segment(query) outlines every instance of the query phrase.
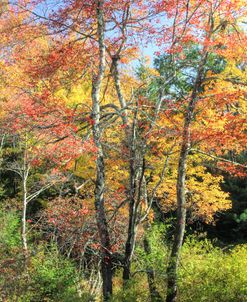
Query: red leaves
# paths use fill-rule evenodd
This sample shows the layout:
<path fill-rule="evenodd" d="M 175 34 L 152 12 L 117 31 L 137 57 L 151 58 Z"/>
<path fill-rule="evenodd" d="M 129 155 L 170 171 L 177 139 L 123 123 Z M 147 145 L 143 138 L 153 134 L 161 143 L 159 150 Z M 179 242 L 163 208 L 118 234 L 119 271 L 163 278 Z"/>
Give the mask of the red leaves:
<path fill-rule="evenodd" d="M 93 126 L 95 123 L 95 121 L 89 116 L 84 119 L 89 123 L 89 125 Z"/>
<path fill-rule="evenodd" d="M 46 212 L 47 221 L 48 225 L 52 226 L 62 245 L 65 244 L 72 247 L 74 253 L 80 254 L 89 245 L 95 249 L 99 249 L 99 243 L 97 242 L 96 229 L 96 225 L 94 219 L 94 211 L 90 209 L 89 205 L 85 204 L 85 200 L 77 198 L 63 199 L 59 198 L 52 201 L 52 203 Z"/>
<path fill-rule="evenodd" d="M 29 98 L 25 97 L 24 98 L 20 98 L 15 102 L 12 101 L 5 104 L 5 114 L 4 123 L 6 128 L 10 134 L 20 135 L 24 139 L 28 139 L 33 153 L 38 153 L 44 157 L 56 159 L 56 158 L 68 160 L 68 155 L 72 158 L 78 156 L 82 150 L 83 146 L 80 138 L 76 134 L 77 126 L 73 124 L 73 112 L 64 107 L 64 108 L 60 105 L 39 102 L 39 100 L 35 101 Z M 49 96 L 49 94 L 42 94 L 42 102 L 45 96 Z"/>
<path fill-rule="evenodd" d="M 246 164 L 246 168 L 234 164 L 229 162 L 218 162 L 217 167 L 233 176 L 233 177 L 246 178 L 247 176 L 247 166 Z"/>
<path fill-rule="evenodd" d="M 128 126 L 128 124 L 121 124 L 120 127 L 122 129 L 126 129 Z"/>

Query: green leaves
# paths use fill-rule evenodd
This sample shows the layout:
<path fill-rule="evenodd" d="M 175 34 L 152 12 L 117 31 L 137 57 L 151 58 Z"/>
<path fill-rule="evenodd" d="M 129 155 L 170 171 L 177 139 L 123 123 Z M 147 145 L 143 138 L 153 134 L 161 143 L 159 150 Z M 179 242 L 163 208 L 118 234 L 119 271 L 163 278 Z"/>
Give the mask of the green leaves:
<path fill-rule="evenodd" d="M 245 211 L 238 216 L 235 214 L 234 217 L 236 221 L 236 222 L 240 223 L 243 222 L 247 222 L 247 208 Z"/>
<path fill-rule="evenodd" d="M 64 298 L 70 293 L 72 298 L 73 296 L 76 302 L 76 290 L 75 286 L 76 280 L 76 273 L 74 265 L 68 260 L 63 258 L 63 256 L 59 254 L 59 252 L 55 246 L 50 247 L 52 248 L 45 249 L 37 254 L 32 260 L 32 264 L 33 268 L 32 273 L 32 286 L 33 298 L 40 301 L 48 298 L 52 301 L 65 301 Z"/>
<path fill-rule="evenodd" d="M 2 211 L 0 211 L 1 230 L 0 235 L 0 250 L 5 250 L 5 252 L 9 251 L 14 248 L 19 246 L 21 241 L 20 240 L 19 230 L 20 228 L 20 218 L 18 214 L 14 211 L 13 210 L 8 212 Z"/>

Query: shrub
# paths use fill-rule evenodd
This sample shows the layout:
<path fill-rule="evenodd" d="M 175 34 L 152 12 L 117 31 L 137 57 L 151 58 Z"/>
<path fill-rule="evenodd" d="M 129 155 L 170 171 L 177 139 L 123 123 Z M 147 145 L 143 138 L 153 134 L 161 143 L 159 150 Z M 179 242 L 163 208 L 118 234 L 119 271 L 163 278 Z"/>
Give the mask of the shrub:
<path fill-rule="evenodd" d="M 28 301 L 78 301 L 79 297 L 76 289 L 76 285 L 78 281 L 77 277 L 77 273 L 75 267 L 72 262 L 67 259 L 64 259 L 62 255 L 58 251 L 54 245 L 50 248 L 44 248 L 31 259 L 31 264 L 30 273 L 31 281 L 29 295 L 29 300 L 25 300 Z"/>
<path fill-rule="evenodd" d="M 247 298 L 247 272 L 245 268 L 247 267 L 247 245 L 241 245 L 236 247 L 230 251 L 224 251 L 221 249 L 214 247 L 210 241 L 208 240 L 199 241 L 194 238 L 189 238 L 183 246 L 182 259 L 179 274 L 180 302 L 209 302 L 213 301 L 218 302 L 245 302 Z"/>
<path fill-rule="evenodd" d="M 194 236 L 191 236 L 186 239 L 182 249 L 178 280 L 179 290 L 179 302 L 247 302 L 247 245 L 239 245 L 232 249 L 221 249 L 214 246 L 214 242 L 207 239 L 201 239 Z M 137 301 L 149 301 L 147 278 L 145 270 L 149 265 L 154 269 L 156 278 L 155 282 L 160 294 L 164 297 L 166 296 L 166 270 L 169 246 L 164 239 L 166 235 L 166 228 L 155 225 L 149 233 L 149 242 L 152 248 L 152 253 L 147 256 L 140 245 L 136 250 L 136 257 L 132 266 L 132 271 L 142 271 L 142 273 L 136 275 L 130 283 L 129 287 L 121 296 L 119 291 L 114 301 Z"/>
<path fill-rule="evenodd" d="M 11 252 L 11 249 L 16 248 L 14 247 L 19 247 L 21 242 L 20 237 L 20 219 L 18 214 L 14 211 L 4 212 L 6 211 L 0 211 L 1 230 L 0 235 L 0 248 L 1 254 L 5 252 Z"/>

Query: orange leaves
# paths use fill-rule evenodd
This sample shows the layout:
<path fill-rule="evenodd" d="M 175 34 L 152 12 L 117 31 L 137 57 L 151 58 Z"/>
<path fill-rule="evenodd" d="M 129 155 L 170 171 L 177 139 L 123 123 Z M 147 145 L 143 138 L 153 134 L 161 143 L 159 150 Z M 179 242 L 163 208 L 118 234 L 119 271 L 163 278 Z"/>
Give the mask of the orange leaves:
<path fill-rule="evenodd" d="M 245 149 L 247 141 L 246 134 L 247 127 L 246 118 L 246 113 L 247 115 L 245 98 L 246 92 L 246 87 L 244 84 L 246 80 L 246 73 L 240 67 L 235 59 L 229 58 L 223 71 L 219 74 L 208 74 L 209 77 L 216 78 L 204 86 L 205 90 L 197 106 L 196 120 L 192 129 L 192 139 L 194 143 L 198 143 L 201 148 L 208 151 L 213 150 L 216 154 L 220 155 L 225 153 L 229 150 L 235 150 L 236 152 L 240 152 Z"/>
<path fill-rule="evenodd" d="M 237 165 L 233 163 L 227 162 L 219 162 L 217 165 L 219 169 L 221 169 L 227 172 L 233 176 L 233 177 L 246 178 L 247 176 L 247 164 L 244 168 L 243 166 L 245 165 Z"/>
<path fill-rule="evenodd" d="M 211 52 L 217 53 L 225 57 L 237 57 L 241 48 L 242 50 L 242 54 L 246 53 L 245 46 L 246 35 L 243 33 L 240 22 L 245 18 L 247 13 L 242 1 L 229 1 L 227 0 L 221 1 L 215 5 L 214 1 L 183 1 L 175 1 L 163 2 L 159 6 L 159 11 L 165 12 L 168 18 L 169 22 L 164 22 L 162 34 L 163 36 L 163 45 L 159 39 L 158 44 L 163 46 L 170 53 L 181 53 L 187 46 L 194 44 L 200 45 L 201 49 L 206 49 Z M 234 55 L 233 49 L 237 49 Z"/>
<path fill-rule="evenodd" d="M 211 1 L 202 0 L 180 1 L 104 1 L 106 60 L 107 64 L 100 97 L 102 112 L 100 119 L 101 137 L 106 170 L 105 195 L 105 205 L 110 214 L 118 213 L 111 219 L 116 217 L 115 234 L 123 233 L 128 214 L 127 208 L 129 179 L 129 151 L 127 130 L 131 129 L 137 103 L 136 142 L 138 158 L 145 150 L 146 169 L 144 175 L 147 180 L 147 192 L 151 192 L 160 179 L 164 162 L 169 155 L 170 161 L 164 179 L 157 191 L 157 198 L 165 212 L 175 208 L 177 169 L 185 113 L 187 109 L 201 56 L 213 54 L 216 59 L 205 66 L 206 78 L 198 90 L 197 102 L 190 132 L 190 146 L 219 155 L 225 155 L 229 150 L 242 151 L 246 146 L 246 82 L 245 61 L 246 36 L 237 22 L 247 13 L 241 8 L 240 1 Z M 94 153 L 98 152 L 91 139 L 93 120 L 91 116 L 91 102 L 92 76 L 95 72 L 99 49 L 96 22 L 96 1 L 62 1 L 62 6 L 49 12 L 48 18 L 32 21 L 29 11 L 16 12 L 11 10 L 1 19 L 0 28 L 3 38 L 0 43 L 4 46 L 2 52 L 4 59 L 1 63 L 1 77 L 5 80 L 1 84 L 1 94 L 4 98 L 4 126 L 10 133 L 28 141 L 32 166 L 42 165 L 43 160 L 59 169 L 71 169 L 79 179 L 95 179 Z M 227 194 L 221 191 L 222 178 L 209 173 L 204 166 L 206 160 L 189 153 L 187 189 L 188 209 L 191 213 L 191 219 L 199 218 L 209 222 L 216 211 L 227 209 L 230 205 Z M 139 49 L 150 40 L 155 40 L 161 53 L 165 49 L 167 54 L 172 54 L 168 74 L 168 81 L 150 67 L 140 80 L 133 75 L 131 62 L 140 57 Z M 85 217 L 92 213 L 81 208 L 78 201 L 70 201 L 70 210 L 61 200 L 61 205 L 56 204 L 58 213 L 47 221 L 62 228 L 64 223 L 72 229 L 68 216 L 77 228 L 79 223 L 86 224 Z M 112 60 L 114 55 L 125 68 L 120 68 L 121 87 L 127 108 L 120 108 L 113 80 Z M 80 191 L 90 203 L 93 199 L 93 185 L 90 181 Z M 224 71 L 220 73 L 210 71 L 218 58 L 226 65 Z M 153 126 L 152 119 L 156 116 L 155 108 L 161 93 L 164 99 Z M 233 166 L 217 165 L 236 175 Z M 138 179 L 141 159 L 135 170 Z M 128 118 L 128 124 L 122 122 L 123 115 Z M 141 206 L 145 207 L 145 200 L 142 195 Z M 148 87 L 155 81 L 156 87 Z M 186 72 L 188 80 L 183 79 Z M 194 47 L 195 52 L 188 51 Z"/>

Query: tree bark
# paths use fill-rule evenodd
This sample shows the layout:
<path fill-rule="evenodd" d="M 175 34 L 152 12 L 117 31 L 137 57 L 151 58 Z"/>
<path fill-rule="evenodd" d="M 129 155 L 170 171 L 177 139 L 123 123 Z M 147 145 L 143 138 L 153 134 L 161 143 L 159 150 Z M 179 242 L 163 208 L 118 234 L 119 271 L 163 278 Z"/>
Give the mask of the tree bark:
<path fill-rule="evenodd" d="M 122 112 L 123 110 L 122 119 L 123 123 L 125 126 L 125 142 L 127 150 L 129 163 L 129 187 L 128 191 L 129 207 L 129 218 L 128 225 L 127 238 L 125 244 L 124 266 L 123 269 L 123 284 L 125 288 L 130 278 L 131 270 L 131 260 L 133 253 L 135 244 L 136 234 L 136 210 L 137 212 L 135 196 L 136 192 L 136 177 L 137 173 L 136 168 L 136 130 L 137 108 L 136 108 L 132 125 L 132 127 L 130 127 L 127 114 L 126 102 L 121 89 L 121 85 L 118 65 L 119 59 L 118 55 L 117 57 L 112 57 L 112 69 L 115 87 L 120 105 Z"/>
<path fill-rule="evenodd" d="M 129 169 L 129 188 L 127 193 L 129 201 L 129 216 L 127 236 L 125 247 L 123 274 L 123 285 L 126 286 L 131 276 L 131 261 L 135 246 L 136 236 L 138 225 L 141 221 L 138 218 L 138 210 L 140 202 L 142 185 L 145 169 L 145 165 L 144 163 L 140 169 L 141 163 L 145 162 L 146 143 L 145 142 L 140 146 L 138 146 L 137 139 L 137 125 L 138 103 L 136 103 L 136 108 L 133 119 L 132 126 L 130 125 L 127 112 L 127 104 L 122 92 L 119 70 L 119 53 L 114 56 L 112 56 L 112 73 L 114 80 L 115 87 L 122 112 L 122 120 L 125 127 L 125 131 L 126 147 L 128 151 Z M 156 105 L 154 117 L 151 123 L 149 131 L 151 131 L 160 110 L 162 102 L 162 95 Z"/>
<path fill-rule="evenodd" d="M 157 289 L 155 282 L 155 274 L 153 268 L 149 266 L 147 266 L 147 276 L 149 288 L 151 302 L 162 302 L 163 300 Z M 145 235 L 143 242 L 145 253 L 148 255 L 150 255 L 151 251 L 151 249 L 150 245 L 146 236 Z"/>
<path fill-rule="evenodd" d="M 28 252 L 27 235 L 26 218 L 28 199 L 28 195 L 27 182 L 29 174 L 29 170 L 30 168 L 28 164 L 27 145 L 27 137 L 25 140 L 25 146 L 23 154 L 23 162 L 22 171 L 20 171 L 20 173 L 22 180 L 23 197 L 22 198 L 22 211 L 21 230 L 21 234 L 23 250 L 25 268 L 27 267 L 28 257 Z"/>
<path fill-rule="evenodd" d="M 198 95 L 202 85 L 204 74 L 204 67 L 206 63 L 208 55 L 208 51 L 204 51 L 201 61 L 197 71 L 197 75 L 194 86 L 191 96 L 190 100 L 185 116 L 183 131 L 182 142 L 179 159 L 177 182 L 176 186 L 177 196 L 177 222 L 174 241 L 170 258 L 167 269 L 167 293 L 166 302 L 177 302 L 177 294 L 178 290 L 177 286 L 179 258 L 184 236 L 186 220 L 186 170 L 187 160 L 190 148 L 190 127 L 192 122 Z"/>
<path fill-rule="evenodd" d="M 136 234 L 136 215 L 137 207 L 135 198 L 136 190 L 136 145 L 135 147 L 136 139 L 136 130 L 137 108 L 134 115 L 134 119 L 132 127 L 132 132 L 131 136 L 128 140 L 129 158 L 129 214 L 128 231 L 127 235 L 127 239 L 125 245 L 125 256 L 124 260 L 123 279 L 124 286 L 126 286 L 130 278 L 130 272 L 131 260 L 133 253 L 135 244 Z"/>
<path fill-rule="evenodd" d="M 105 184 L 105 169 L 103 149 L 101 141 L 100 116 L 100 93 L 105 71 L 105 55 L 104 32 L 105 29 L 103 9 L 104 1 L 99 0 L 97 3 L 97 27 L 99 50 L 99 62 L 97 74 L 93 76 L 92 95 L 93 109 L 92 107 L 93 129 L 93 134 L 94 142 L 97 148 L 96 171 L 95 200 L 96 217 L 101 246 L 101 272 L 103 283 L 103 300 L 108 302 L 112 294 L 112 270 L 111 247 L 108 226 L 105 210 L 104 194 Z"/>
<path fill-rule="evenodd" d="M 184 136 L 182 145 L 180 153 L 180 157 L 178 170 L 177 187 L 177 223 L 175 235 L 174 242 L 167 270 L 167 297 L 166 302 L 175 302 L 177 297 L 177 272 L 179 261 L 179 256 L 184 236 L 185 227 L 186 219 L 186 203 L 185 186 L 186 170 L 186 166 L 187 158 L 189 150 L 189 133 L 188 122 L 186 119 L 184 130 Z"/>
<path fill-rule="evenodd" d="M 23 180 L 23 189 L 22 214 L 22 224 L 21 235 L 22 239 L 23 251 L 25 261 L 25 265 L 26 265 L 28 256 L 28 249 L 27 240 L 26 225 L 26 221 L 27 203 L 27 177 L 25 172 L 24 171 Z"/>
<path fill-rule="evenodd" d="M 112 58 L 112 63 L 113 75 L 115 87 L 120 105 L 121 109 L 123 112 L 122 117 L 123 123 L 126 127 L 125 126 L 126 131 L 126 135 L 127 145 L 129 140 L 128 135 L 129 137 L 128 129 L 129 125 L 128 124 L 127 110 L 126 106 L 126 102 L 122 92 L 121 85 L 120 77 L 119 72 L 119 66 L 118 68 L 119 61 L 119 57 L 117 56 L 113 57 Z"/>

